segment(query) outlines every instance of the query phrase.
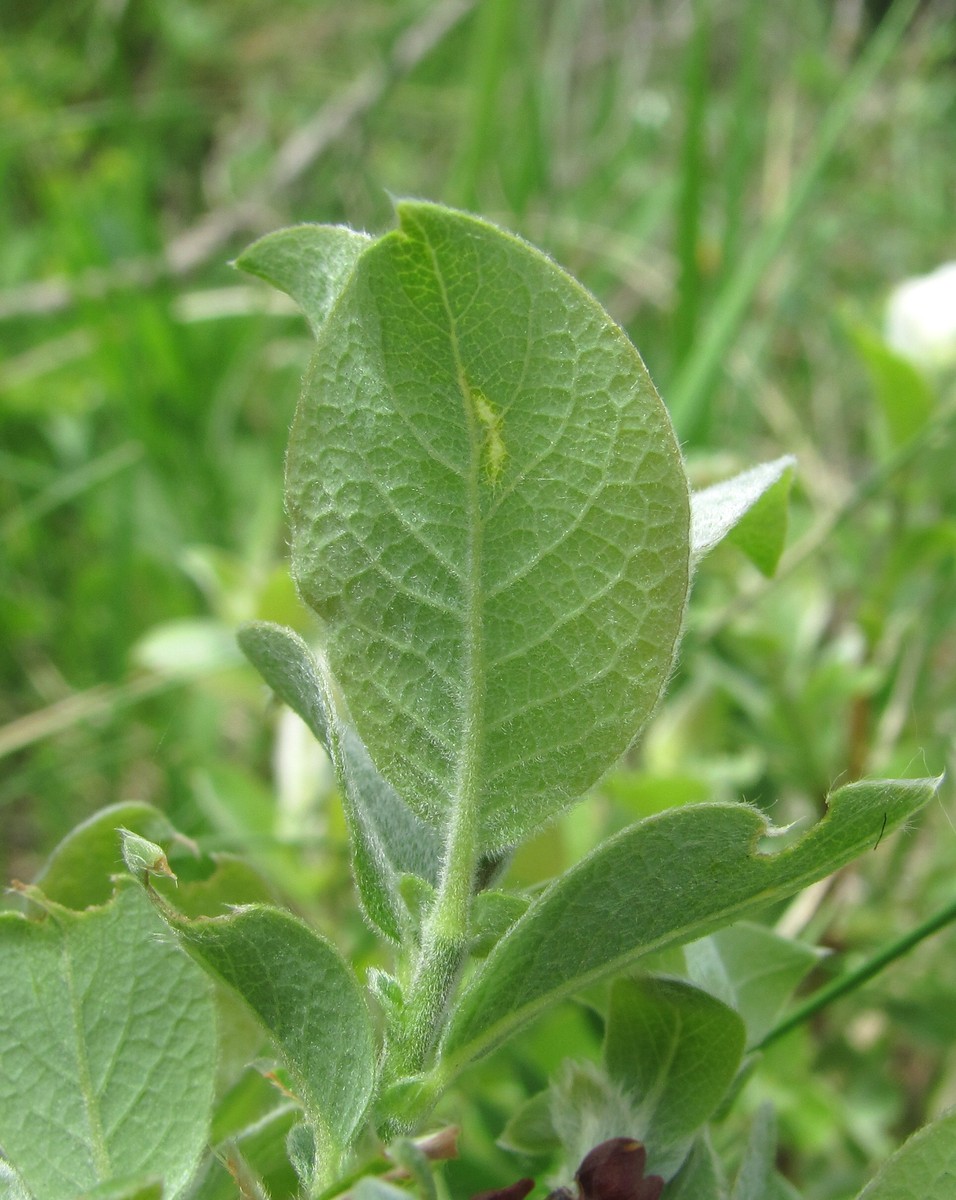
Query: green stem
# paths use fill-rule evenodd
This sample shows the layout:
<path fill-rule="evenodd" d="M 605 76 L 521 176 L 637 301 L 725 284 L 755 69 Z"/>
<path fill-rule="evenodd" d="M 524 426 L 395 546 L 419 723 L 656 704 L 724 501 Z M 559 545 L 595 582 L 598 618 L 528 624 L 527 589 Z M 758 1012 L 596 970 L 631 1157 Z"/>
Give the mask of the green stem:
<path fill-rule="evenodd" d="M 423 932 L 422 943 L 400 1025 L 391 1032 L 382 1073 L 386 1087 L 406 1078 L 425 1075 L 434 1048 L 441 1034 L 450 998 L 458 981 L 468 951 L 470 910 L 475 864 L 474 823 L 467 805 L 457 813 L 451 830 L 439 890 Z M 385 1118 L 381 1134 L 387 1140 L 412 1131 L 433 1105 L 438 1093 L 435 1088 L 427 1085 L 403 1098 L 401 1117 L 391 1112 Z"/>
<path fill-rule="evenodd" d="M 838 977 L 817 991 L 766 1034 L 752 1049 L 763 1050 L 809 1019 L 837 999 L 853 991 L 875 976 L 892 962 L 901 957 L 927 937 L 956 920 L 956 897 L 948 905 L 913 930 L 890 943 L 879 952 L 859 967 Z"/>

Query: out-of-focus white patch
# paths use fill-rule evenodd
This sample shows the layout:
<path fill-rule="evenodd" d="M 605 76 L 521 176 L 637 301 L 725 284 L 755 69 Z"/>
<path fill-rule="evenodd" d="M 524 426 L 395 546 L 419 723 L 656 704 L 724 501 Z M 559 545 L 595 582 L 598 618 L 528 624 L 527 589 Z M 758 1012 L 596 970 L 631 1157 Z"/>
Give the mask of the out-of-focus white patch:
<path fill-rule="evenodd" d="M 949 262 L 926 275 L 906 280 L 894 289 L 887 304 L 885 332 L 886 341 L 892 349 L 918 366 L 935 370 L 956 364 L 956 262 Z"/>
<path fill-rule="evenodd" d="M 320 836 L 324 831 L 325 817 L 323 800 L 335 787 L 334 775 L 328 755 L 302 720 L 290 709 L 283 708 L 278 718 L 273 761 L 278 803 L 276 834 L 281 839 L 298 840 Z"/>

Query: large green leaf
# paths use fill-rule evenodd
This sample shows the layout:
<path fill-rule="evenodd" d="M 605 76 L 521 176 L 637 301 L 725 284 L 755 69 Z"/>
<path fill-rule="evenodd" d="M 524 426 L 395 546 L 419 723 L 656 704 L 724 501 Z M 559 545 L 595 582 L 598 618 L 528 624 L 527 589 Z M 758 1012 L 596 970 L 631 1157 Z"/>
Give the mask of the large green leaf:
<path fill-rule="evenodd" d="M 316 1136 L 318 1177 L 328 1182 L 340 1168 L 342 1156 L 366 1110 L 374 1086 L 375 1050 L 369 1014 L 355 977 L 336 949 L 294 916 L 271 907 L 255 905 L 239 908 L 226 917 L 186 920 L 164 905 L 164 915 L 193 955 L 240 995 L 272 1038 L 283 1059 Z"/>
<path fill-rule="evenodd" d="M 407 916 L 399 891 L 400 876 L 413 873 L 433 884 L 437 881 L 440 847 L 436 832 L 417 817 L 376 770 L 364 746 L 347 717 L 325 665 L 293 631 L 271 623 L 259 622 L 247 625 L 238 633 L 241 649 L 280 698 L 302 718 L 329 753 L 335 767 L 351 839 L 355 877 L 366 915 L 387 937 L 400 941 Z"/>
<path fill-rule="evenodd" d="M 947 1113 L 914 1134 L 883 1166 L 859 1195 L 858 1200 L 951 1200 L 956 1194 L 956 1108 Z"/>
<path fill-rule="evenodd" d="M 290 441 L 287 476 L 295 577 L 303 595 L 324 621 L 328 659 L 362 739 L 381 773 L 423 818 L 442 826 L 451 820 L 484 850 L 516 842 L 583 793 L 633 741 L 661 693 L 671 668 L 686 599 L 689 559 L 689 505 L 686 480 L 669 418 L 636 351 L 592 297 L 539 252 L 482 221 L 433 205 L 401 202 L 398 228 L 364 250 L 322 326 Z"/>
<path fill-rule="evenodd" d="M 213 1092 L 216 1051 L 211 987 L 201 971 L 171 942 L 168 932 L 141 892 L 130 883 L 106 906 L 77 913 L 48 902 L 42 921 L 4 913 L 0 921 L 0 1144 L 35 1200 L 70 1200 L 108 1181 L 160 1178 L 167 1198 L 176 1196 L 191 1178 L 206 1143 Z"/>
<path fill-rule="evenodd" d="M 828 814 L 794 844 L 774 855 L 758 850 L 758 840 L 769 832 L 766 817 L 744 804 L 709 804 L 685 807 L 650 817 L 610 839 L 548 888 L 489 955 L 455 1008 L 444 1043 L 443 1079 L 449 1078 L 470 1059 L 494 1046 L 556 1001 L 605 976 L 623 971 L 644 954 L 698 938 L 753 910 L 787 896 L 840 868 L 876 843 L 883 832 L 897 828 L 934 795 L 938 780 L 860 782 L 841 788 L 830 797 Z"/>

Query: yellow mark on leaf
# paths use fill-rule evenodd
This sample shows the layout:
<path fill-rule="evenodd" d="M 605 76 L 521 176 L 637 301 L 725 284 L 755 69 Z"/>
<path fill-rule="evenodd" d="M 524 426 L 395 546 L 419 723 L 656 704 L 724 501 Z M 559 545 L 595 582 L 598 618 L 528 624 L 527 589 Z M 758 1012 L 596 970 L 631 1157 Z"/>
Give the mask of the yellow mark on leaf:
<path fill-rule="evenodd" d="M 496 485 L 500 480 L 507 457 L 507 453 L 502 434 L 503 416 L 479 389 L 469 388 L 473 410 L 483 432 L 482 463 L 486 475 L 491 485 Z"/>

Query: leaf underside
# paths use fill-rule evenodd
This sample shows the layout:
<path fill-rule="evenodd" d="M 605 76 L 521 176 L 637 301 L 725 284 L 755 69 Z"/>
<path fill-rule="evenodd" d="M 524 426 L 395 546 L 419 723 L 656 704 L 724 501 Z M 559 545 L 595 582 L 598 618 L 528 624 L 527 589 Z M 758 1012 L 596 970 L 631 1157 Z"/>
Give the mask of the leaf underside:
<path fill-rule="evenodd" d="M 726 537 L 737 543 L 765 575 L 772 576 L 782 552 L 787 530 L 789 492 L 796 460 L 790 455 L 758 465 L 730 479 L 693 493 L 691 500 L 691 536 L 693 557 L 698 561 Z"/>
<path fill-rule="evenodd" d="M 380 772 L 421 816 L 437 826 L 466 810 L 486 851 L 520 840 L 588 789 L 634 740 L 669 676 L 688 587 L 689 505 L 686 480 L 669 419 L 636 351 L 594 300 L 543 255 L 488 224 L 436 206 L 405 202 L 398 206 L 400 228 L 365 249 L 323 323 L 290 440 L 286 487 L 293 532 L 293 569 L 301 593 L 324 621 L 328 660 L 361 736 Z"/>

